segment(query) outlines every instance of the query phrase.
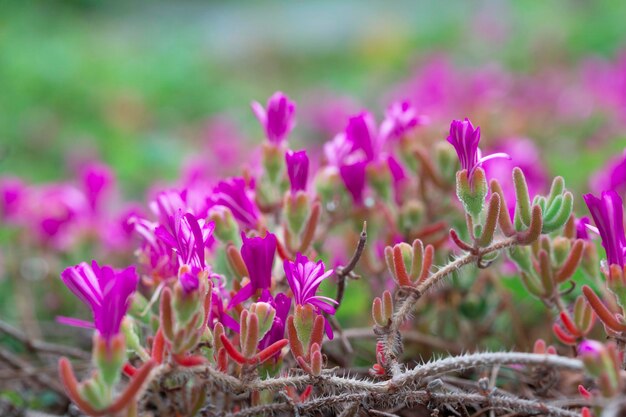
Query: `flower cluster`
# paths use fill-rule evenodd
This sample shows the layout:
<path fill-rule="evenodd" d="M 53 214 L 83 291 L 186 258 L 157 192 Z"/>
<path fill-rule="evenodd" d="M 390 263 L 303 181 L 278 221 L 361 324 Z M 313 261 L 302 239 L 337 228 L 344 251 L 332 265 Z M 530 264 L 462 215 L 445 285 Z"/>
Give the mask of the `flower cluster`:
<path fill-rule="evenodd" d="M 609 337 L 622 342 L 626 328 L 626 242 L 620 186 L 622 162 L 613 163 L 601 197 L 584 195 L 591 218 L 573 216 L 574 198 L 560 176 L 548 183 L 537 151 L 527 139 L 491 141 L 493 153 L 483 157 L 479 144 L 482 130 L 468 119 L 451 121 L 448 135 L 429 132 L 432 119 L 421 114 L 429 105 L 401 100 L 391 103 L 380 124 L 368 109 L 347 116 L 342 128 L 322 148 L 291 149 L 297 105 L 280 91 L 270 97 L 265 107 L 254 101 L 251 109 L 265 131 L 258 162 L 229 178 L 192 170 L 177 184 L 153 190 L 147 210 L 127 210 L 115 231 L 99 214 L 112 199 L 113 175 L 104 165 L 92 165 L 82 173 L 82 187 L 45 190 L 50 207 L 32 207 L 32 189 L 11 178 L 1 182 L 2 217 L 16 225 L 36 225 L 53 236 L 85 223 L 100 233 L 117 233 L 136 245 L 132 264 L 124 269 L 84 262 L 63 270 L 61 280 L 91 311 L 92 321 L 58 316 L 58 322 L 94 330 L 93 371 L 79 382 L 68 359 L 59 361 L 61 381 L 70 399 L 86 414 L 132 416 L 143 408 L 190 416 L 209 406 L 250 415 L 278 412 L 313 412 L 316 399 L 326 408 L 330 397 L 349 415 L 363 406 L 402 410 L 412 404 L 436 408 L 450 392 L 473 399 L 467 403 L 479 413 L 479 403 L 499 408 L 498 399 L 514 399 L 503 408 L 517 407 L 520 401 L 535 413 L 545 412 L 544 403 L 495 395 L 485 381 L 443 390 L 440 373 L 491 365 L 531 365 L 537 374 L 550 364 L 580 372 L 584 366 L 596 385 L 578 388 L 585 399 L 618 397 L 624 385 L 617 367 L 622 344 L 594 342 L 595 323 L 602 322 Z M 554 340 L 573 348 L 561 357 L 558 349 L 539 339 L 530 353 L 468 355 L 413 368 L 403 365 L 423 342 L 434 350 L 453 351 L 450 333 L 479 347 L 483 336 L 499 325 L 493 317 L 510 308 L 499 280 L 482 271 L 495 264 L 501 252 L 509 258 L 503 268 L 516 269 L 527 293 L 549 308 Z M 372 334 L 377 340 L 368 350 L 350 340 L 363 329 L 344 329 L 340 320 L 348 297 L 353 305 L 371 301 Z M 610 299 L 597 295 L 595 286 L 583 285 L 582 292 L 570 298 L 578 272 L 599 283 L 604 275 Z M 370 365 L 370 379 L 348 377 L 357 360 Z M 599 234 L 607 259 L 600 263 L 591 231 Z M 333 393 L 359 396 L 353 404 L 344 405 Z M 344 375 L 332 371 L 334 365 L 349 371 Z M 440 331 L 442 338 L 418 333 Z M 439 291 L 451 276 L 452 287 Z M 33 222 L 35 208 L 44 214 Z M 120 255 L 113 264 L 130 261 Z M 523 343 L 510 334 L 510 343 Z"/>

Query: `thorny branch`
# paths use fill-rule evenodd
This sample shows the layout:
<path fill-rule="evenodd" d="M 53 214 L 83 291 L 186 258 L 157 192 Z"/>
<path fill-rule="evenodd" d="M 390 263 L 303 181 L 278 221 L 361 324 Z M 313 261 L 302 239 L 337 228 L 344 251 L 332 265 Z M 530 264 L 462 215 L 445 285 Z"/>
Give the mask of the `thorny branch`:
<path fill-rule="evenodd" d="M 425 378 L 476 367 L 499 365 L 523 365 L 544 366 L 575 371 L 582 371 L 583 363 L 579 360 L 556 355 L 510 352 L 486 352 L 443 358 L 402 371 L 389 381 L 374 382 L 368 379 L 357 379 L 350 376 L 339 376 L 331 374 L 324 374 L 319 377 L 313 377 L 305 374 L 284 376 L 263 380 L 259 379 L 243 382 L 237 378 L 221 372 L 210 366 L 201 366 L 189 368 L 187 372 L 192 372 L 199 376 L 204 376 L 207 381 L 237 392 L 244 392 L 268 390 L 275 390 L 290 386 L 301 388 L 311 384 L 328 388 L 351 392 L 356 390 L 361 392 L 381 394 L 395 392 L 404 387 L 419 386 Z"/>
<path fill-rule="evenodd" d="M 511 397 L 505 397 L 497 395 L 485 395 L 462 392 L 434 392 L 430 390 L 421 390 L 408 393 L 397 393 L 386 397 L 384 402 L 391 403 L 401 403 L 415 405 L 431 406 L 437 404 L 444 404 L 449 407 L 453 407 L 458 404 L 478 404 L 488 406 L 492 409 L 517 413 L 538 414 L 560 417 L 579 417 L 580 413 L 576 411 L 572 411 L 537 401 Z M 382 401 L 379 395 L 374 395 L 362 393 L 354 394 L 340 394 L 316 398 L 299 404 L 281 403 L 276 403 L 246 408 L 236 413 L 227 414 L 231 417 L 243 417 L 261 415 L 267 415 L 271 413 L 286 412 L 293 411 L 295 407 L 299 413 L 306 413 L 314 410 L 325 409 L 333 409 L 343 403 L 358 403 L 362 406 L 374 405 Z M 377 415 L 390 415 L 388 412 Z"/>
<path fill-rule="evenodd" d="M 392 317 L 392 321 L 385 331 L 384 342 L 385 356 L 392 362 L 390 367 L 393 374 L 399 372 L 399 367 L 395 358 L 399 352 L 398 339 L 399 331 L 404 322 L 410 318 L 417 302 L 421 297 L 425 293 L 436 284 L 462 267 L 479 261 L 483 256 L 518 244 L 517 238 L 507 238 L 495 243 L 476 254 L 469 253 L 450 263 L 430 276 L 422 283 L 412 290 L 399 307 Z"/>

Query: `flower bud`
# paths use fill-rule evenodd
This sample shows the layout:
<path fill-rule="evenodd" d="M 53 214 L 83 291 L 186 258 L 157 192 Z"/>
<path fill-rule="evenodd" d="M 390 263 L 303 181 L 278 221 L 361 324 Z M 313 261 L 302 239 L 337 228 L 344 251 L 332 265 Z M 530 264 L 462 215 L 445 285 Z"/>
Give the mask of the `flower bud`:
<path fill-rule="evenodd" d="M 311 340 L 311 335 L 317 315 L 312 305 L 310 304 L 306 304 L 304 305 L 296 305 L 295 310 L 294 324 L 296 329 L 298 339 L 303 346 L 308 346 Z"/>
<path fill-rule="evenodd" d="M 265 142 L 262 147 L 262 163 L 266 176 L 270 183 L 277 184 L 281 178 L 285 168 L 284 147 L 280 144 Z"/>
<path fill-rule="evenodd" d="M 186 265 L 182 265 L 179 271 L 179 278 L 174 287 L 173 310 L 174 308 L 177 325 L 182 328 L 190 321 L 196 313 L 200 312 L 203 306 L 201 301 L 206 293 L 207 289 L 208 276 L 208 272 L 197 268 L 193 268 Z"/>
<path fill-rule="evenodd" d="M 272 326 L 276 314 L 276 310 L 268 303 L 264 302 L 258 302 L 252 304 L 249 309 L 250 313 L 254 313 L 258 316 L 259 326 L 259 339 L 262 339 Z"/>
<path fill-rule="evenodd" d="M 423 217 L 424 212 L 424 208 L 423 203 L 414 199 L 409 200 L 401 207 L 398 221 L 400 229 L 405 233 L 418 228 L 420 224 Z"/>
<path fill-rule="evenodd" d="M 624 269 L 618 265 L 614 264 L 609 266 L 606 272 L 607 278 L 607 285 L 610 291 L 615 295 L 617 302 L 623 310 L 626 306 L 626 269 Z"/>
<path fill-rule="evenodd" d="M 552 240 L 552 247 L 553 251 L 552 251 L 556 265 L 561 266 L 567 258 L 570 252 L 571 248 L 571 240 L 561 236 L 558 236 Z"/>
<path fill-rule="evenodd" d="M 488 188 L 484 170 L 481 168 L 476 168 L 473 173 L 471 179 L 468 179 L 467 169 L 457 172 L 456 181 L 457 186 L 456 187 L 457 196 L 462 203 L 467 213 L 471 215 L 473 219 L 478 220 L 485 204 L 485 198 L 488 192 Z"/>
<path fill-rule="evenodd" d="M 584 364 L 587 372 L 598 379 L 597 383 L 603 396 L 609 398 L 615 396 L 620 392 L 621 382 L 619 375 L 620 370 L 618 356 L 615 345 L 612 342 L 605 345 L 599 342 L 592 340 L 585 340 L 578 346 L 578 353 Z"/>
<path fill-rule="evenodd" d="M 304 228 L 310 213 L 311 207 L 311 203 L 308 194 L 302 191 L 298 191 L 293 194 L 290 193 L 286 194 L 284 202 L 285 216 L 289 230 L 294 236 L 298 236 Z"/>
<path fill-rule="evenodd" d="M 316 192 L 326 207 L 333 201 L 340 190 L 343 189 L 342 181 L 338 170 L 333 167 L 325 167 L 320 169 L 315 177 L 315 186 Z"/>
<path fill-rule="evenodd" d="M 230 209 L 223 206 L 213 206 L 208 213 L 208 219 L 215 224 L 214 234 L 221 242 L 226 243 L 231 242 L 238 246 L 239 242 L 239 227 Z"/>

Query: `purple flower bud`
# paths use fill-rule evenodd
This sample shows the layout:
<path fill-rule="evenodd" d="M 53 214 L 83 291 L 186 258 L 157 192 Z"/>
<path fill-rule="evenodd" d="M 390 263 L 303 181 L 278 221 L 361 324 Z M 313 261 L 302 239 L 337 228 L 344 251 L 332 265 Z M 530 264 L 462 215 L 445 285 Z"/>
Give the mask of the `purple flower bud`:
<path fill-rule="evenodd" d="M 601 198 L 596 197 L 591 194 L 585 194 L 583 197 L 589 209 L 602 240 L 602 244 L 605 250 L 607 257 L 607 261 L 609 265 L 616 264 L 623 268 L 625 263 L 626 251 L 626 238 L 624 230 L 623 217 L 623 203 L 621 197 L 614 191 L 606 191 L 602 193 Z"/>
<path fill-rule="evenodd" d="M 120 332 L 121 323 L 130 305 L 131 297 L 137 287 L 139 278 L 132 266 L 122 270 L 115 270 L 109 266 L 98 266 L 97 261 L 93 261 L 91 266 L 84 262 L 78 265 L 65 269 L 61 274 L 61 278 L 67 287 L 86 305 L 92 309 L 95 327 L 103 338 L 109 341 Z"/>
<path fill-rule="evenodd" d="M 109 167 L 100 163 L 92 163 L 84 167 L 81 174 L 83 186 L 92 211 L 96 211 L 101 203 L 101 200 L 105 197 L 105 193 L 110 190 L 114 182 L 114 177 L 113 173 Z"/>
<path fill-rule="evenodd" d="M 256 206 L 248 195 L 246 184 L 243 178 L 234 177 L 223 181 L 220 181 L 207 201 L 209 208 L 213 206 L 223 206 L 229 208 L 235 218 L 242 226 L 250 228 L 256 227 L 258 220 L 258 210 Z"/>
<path fill-rule="evenodd" d="M 344 165 L 340 167 L 340 175 L 346 187 L 353 198 L 353 202 L 357 205 L 363 205 L 363 193 L 365 188 L 366 178 L 366 167 L 367 163 L 364 161 L 360 161 L 349 165 Z"/>
<path fill-rule="evenodd" d="M 291 192 L 295 193 L 298 191 L 304 191 L 306 188 L 309 166 L 309 159 L 305 150 L 297 151 L 296 152 L 288 150 L 285 155 L 287 170 L 291 186 Z"/>
<path fill-rule="evenodd" d="M 229 308 L 242 302 L 250 298 L 258 290 L 270 289 L 271 285 L 271 280 L 272 270 L 277 242 L 275 234 L 268 233 L 264 238 L 258 237 L 248 238 L 242 233 L 243 244 L 241 250 L 241 256 L 247 268 L 250 282 L 239 291 L 231 300 L 229 304 Z"/>
<path fill-rule="evenodd" d="M 350 118 L 345 131 L 346 140 L 352 144 L 352 151 L 362 150 L 365 160 L 369 162 L 378 158 L 382 150 L 382 142 L 378 134 L 375 119 L 371 113 L 364 111 L 357 115 Z"/>
<path fill-rule="evenodd" d="M 467 117 L 464 121 L 457 120 L 453 120 L 450 126 L 450 132 L 447 141 L 454 146 L 461 164 L 461 170 L 468 170 L 468 177 L 471 178 L 474 170 L 489 159 L 498 158 L 505 158 L 510 159 L 510 155 L 503 153 L 495 153 L 482 158 L 478 146 L 480 139 L 480 127 L 474 127 Z"/>
<path fill-rule="evenodd" d="M 252 102 L 251 105 L 253 112 L 261 124 L 265 129 L 266 136 L 270 143 L 279 144 L 283 142 L 295 125 L 295 111 L 296 107 L 294 102 L 290 101 L 288 97 L 281 92 L 275 92 L 268 100 L 266 110 L 259 102 Z"/>
<path fill-rule="evenodd" d="M 381 125 L 381 136 L 386 139 L 397 139 L 402 137 L 415 128 L 419 126 L 427 124 L 429 120 L 427 116 L 418 115 L 416 109 L 411 105 L 409 101 L 398 101 L 390 105 L 385 112 L 385 119 Z"/>

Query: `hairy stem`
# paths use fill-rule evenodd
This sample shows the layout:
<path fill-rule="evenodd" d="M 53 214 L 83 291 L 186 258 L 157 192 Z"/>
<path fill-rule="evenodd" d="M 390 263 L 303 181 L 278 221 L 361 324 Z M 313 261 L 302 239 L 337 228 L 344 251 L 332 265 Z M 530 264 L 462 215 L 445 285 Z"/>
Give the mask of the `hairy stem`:
<path fill-rule="evenodd" d="M 462 267 L 479 261 L 483 256 L 518 244 L 517 239 L 513 237 L 501 240 L 482 250 L 477 254 L 468 253 L 445 266 L 431 275 L 414 289 L 403 301 L 393 316 L 391 323 L 385 331 L 386 335 L 384 338 L 385 348 L 385 355 L 391 362 L 390 366 L 393 374 L 398 373 L 398 367 L 395 359 L 401 348 L 398 344 L 398 335 L 400 328 L 403 324 L 411 315 L 417 302 L 421 297 L 425 293 L 436 284 L 448 276 Z"/>

